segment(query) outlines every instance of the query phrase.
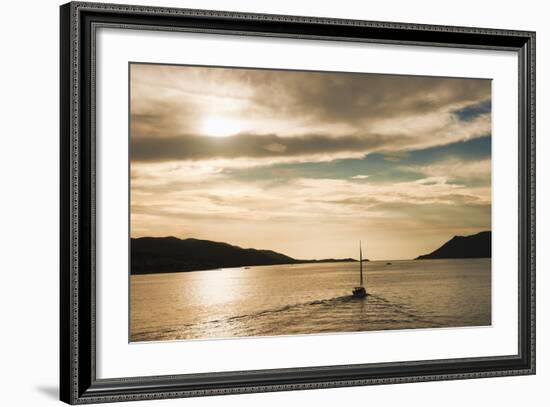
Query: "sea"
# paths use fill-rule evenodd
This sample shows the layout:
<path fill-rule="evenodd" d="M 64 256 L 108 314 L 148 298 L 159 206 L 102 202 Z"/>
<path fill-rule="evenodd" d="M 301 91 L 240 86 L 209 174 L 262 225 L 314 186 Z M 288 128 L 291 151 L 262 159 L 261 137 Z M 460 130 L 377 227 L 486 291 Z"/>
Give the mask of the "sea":
<path fill-rule="evenodd" d="M 232 268 L 190 272 L 137 275 L 130 276 L 130 341 L 157 341 L 311 334 L 407 329 L 484 326 L 491 325 L 491 259 L 447 259 L 443 260 L 373 261 L 363 263 L 365 286 L 369 295 L 364 300 L 351 297 L 353 288 L 359 284 L 359 262 L 319 263 Z"/>

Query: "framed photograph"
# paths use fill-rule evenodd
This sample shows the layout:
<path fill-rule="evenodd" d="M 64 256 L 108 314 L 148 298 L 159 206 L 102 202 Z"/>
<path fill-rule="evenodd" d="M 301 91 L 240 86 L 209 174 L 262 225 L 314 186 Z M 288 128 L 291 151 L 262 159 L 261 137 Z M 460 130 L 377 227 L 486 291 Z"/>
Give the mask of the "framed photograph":
<path fill-rule="evenodd" d="M 72 2 L 61 6 L 61 149 L 60 400 L 76 404 L 531 374 L 535 374 L 535 32 L 504 30 Z"/>

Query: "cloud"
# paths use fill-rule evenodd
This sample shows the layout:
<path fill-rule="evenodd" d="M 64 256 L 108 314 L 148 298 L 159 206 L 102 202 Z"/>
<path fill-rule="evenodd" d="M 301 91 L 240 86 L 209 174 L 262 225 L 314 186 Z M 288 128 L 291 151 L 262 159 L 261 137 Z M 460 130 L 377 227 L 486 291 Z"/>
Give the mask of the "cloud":
<path fill-rule="evenodd" d="M 226 100 L 231 100 L 231 105 L 240 104 L 256 117 L 275 114 L 281 119 L 299 115 L 306 122 L 358 124 L 387 118 L 423 115 L 433 112 L 449 112 L 477 104 L 490 98 L 491 80 L 360 73 L 344 73 L 211 67 L 145 65 L 131 64 L 134 100 L 150 99 L 160 97 L 178 106 L 201 106 L 205 99 L 221 104 Z M 210 102 L 210 110 L 219 108 Z"/>
<path fill-rule="evenodd" d="M 131 64 L 131 118 L 132 138 L 178 138 L 186 134 L 207 136 L 203 123 L 208 120 L 238 123 L 242 133 L 259 135 L 274 134 L 282 138 L 312 134 L 328 134 L 332 137 L 355 135 L 387 136 L 387 149 L 395 150 L 446 143 L 460 139 L 477 137 L 490 131 L 490 101 L 491 84 L 490 80 L 393 75 L 223 68 Z M 399 139 L 390 142 L 395 134 L 410 137 L 407 141 Z"/>
<path fill-rule="evenodd" d="M 490 90 L 490 81 L 413 76 L 366 74 L 345 74 L 339 75 L 300 73 L 298 74 L 289 74 L 285 86 L 289 88 L 290 110 L 323 121 L 365 122 L 398 117 L 424 115 L 434 111 L 443 112 L 475 103 L 488 98 Z"/>
<path fill-rule="evenodd" d="M 485 144 L 487 139 L 490 153 L 490 138 L 484 133 L 486 129 L 482 128 L 473 140 L 482 140 L 473 143 L 480 146 L 482 150 L 460 151 L 460 146 L 468 147 L 468 141 L 457 141 L 452 138 L 450 143 L 421 149 L 423 137 L 414 138 L 401 134 L 395 134 L 391 136 L 378 134 L 334 136 L 319 134 L 310 134 L 292 137 L 283 137 L 273 134 L 240 134 L 228 137 L 211 137 L 192 135 L 182 135 L 178 137 L 147 137 L 131 138 L 131 161 L 150 161 L 154 162 L 167 161 L 206 160 L 225 158 L 256 158 L 277 157 L 273 162 L 304 161 L 329 161 L 347 156 L 359 157 L 374 151 L 385 152 L 386 160 L 398 162 L 409 154 L 407 147 L 426 156 L 430 155 L 447 154 L 445 150 L 448 146 L 455 146 L 458 153 L 477 155 L 486 151 Z M 439 142 L 446 141 L 445 137 L 438 137 Z M 400 150 L 394 151 L 400 145 Z"/>
<path fill-rule="evenodd" d="M 422 174 L 428 177 L 437 177 L 445 179 L 447 182 L 465 184 L 472 186 L 483 185 L 490 186 L 491 182 L 491 160 L 487 159 L 476 161 L 464 161 L 454 158 L 429 165 L 420 165 L 407 167 L 413 172 Z"/>
<path fill-rule="evenodd" d="M 344 152 L 357 152 L 365 154 L 374 149 L 381 147 L 387 142 L 387 138 L 378 135 L 360 136 L 355 135 L 336 137 L 319 134 L 314 134 L 292 137 L 282 137 L 272 134 L 266 135 L 240 134 L 229 137 L 210 137 L 191 135 L 183 135 L 177 138 L 173 137 L 143 137 L 132 139 L 131 144 L 131 153 L 132 161 L 166 161 L 197 160 L 221 158 L 235 158 L 250 157 L 254 158 L 311 156 Z M 394 140 L 402 138 L 401 136 L 394 136 Z"/>
<path fill-rule="evenodd" d="M 225 166 L 222 173 L 232 178 L 244 181 L 275 180 L 291 180 L 297 177 L 312 178 L 353 179 L 358 181 L 357 175 L 365 174 L 369 176 L 368 181 L 374 183 L 412 181 L 428 177 L 443 176 L 464 181 L 467 174 L 472 179 L 482 179 L 490 185 L 490 172 L 491 140 L 489 136 L 479 138 L 433 147 L 408 151 L 376 153 L 350 158 L 297 162 L 278 162 L 274 160 L 246 162 L 241 165 L 234 163 L 231 167 Z M 475 165 L 479 162 L 484 162 L 483 167 Z M 468 162 L 472 162 L 472 166 L 467 166 Z"/>
<path fill-rule="evenodd" d="M 267 150 L 274 153 L 283 153 L 287 151 L 287 147 L 285 144 L 275 143 L 271 143 L 263 147 Z"/>

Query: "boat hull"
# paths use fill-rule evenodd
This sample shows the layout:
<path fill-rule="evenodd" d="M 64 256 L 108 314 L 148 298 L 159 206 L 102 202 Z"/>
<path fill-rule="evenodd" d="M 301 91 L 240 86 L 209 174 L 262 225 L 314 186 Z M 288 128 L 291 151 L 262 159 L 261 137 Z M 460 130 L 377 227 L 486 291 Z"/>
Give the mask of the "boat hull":
<path fill-rule="evenodd" d="M 367 293 L 364 287 L 355 287 L 353 290 L 352 294 L 353 298 L 365 298 L 367 295 Z"/>

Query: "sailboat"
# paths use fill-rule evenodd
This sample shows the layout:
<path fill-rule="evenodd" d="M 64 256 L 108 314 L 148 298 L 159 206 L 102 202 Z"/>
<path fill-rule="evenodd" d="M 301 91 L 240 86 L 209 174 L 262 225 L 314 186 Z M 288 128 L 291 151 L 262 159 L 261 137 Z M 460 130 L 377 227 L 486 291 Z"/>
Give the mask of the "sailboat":
<path fill-rule="evenodd" d="M 362 253 L 361 240 L 360 242 L 360 259 L 359 263 L 360 269 L 360 285 L 354 288 L 352 293 L 354 298 L 364 298 L 368 295 L 364 286 L 363 276 L 362 257 Z"/>

